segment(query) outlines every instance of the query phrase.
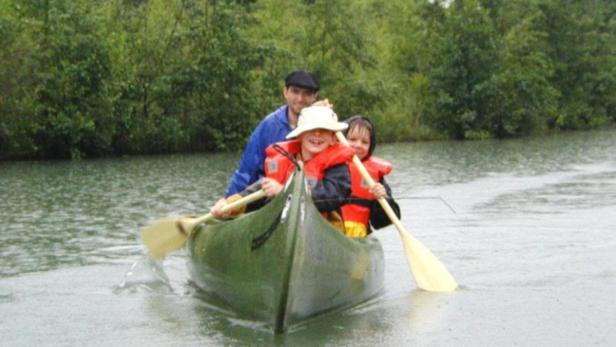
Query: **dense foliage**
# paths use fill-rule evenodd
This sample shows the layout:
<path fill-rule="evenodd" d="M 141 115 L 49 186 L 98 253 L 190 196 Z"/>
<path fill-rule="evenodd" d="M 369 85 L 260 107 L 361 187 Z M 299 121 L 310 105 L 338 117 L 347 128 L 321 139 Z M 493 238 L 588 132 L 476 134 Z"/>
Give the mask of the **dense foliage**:
<path fill-rule="evenodd" d="M 605 0 L 572 1 L 562 0 L 465 0 L 450 1 L 366 0 L 243 0 L 0 0 L 0 158 L 74 158 L 116 154 L 241 149 L 250 131 L 261 118 L 282 103 L 282 78 L 293 69 L 309 69 L 322 76 L 322 96 L 332 100 L 340 117 L 361 113 L 374 118 L 382 141 L 439 138 L 467 139 L 520 136 L 553 130 L 594 128 L 616 121 L 616 2 Z"/>

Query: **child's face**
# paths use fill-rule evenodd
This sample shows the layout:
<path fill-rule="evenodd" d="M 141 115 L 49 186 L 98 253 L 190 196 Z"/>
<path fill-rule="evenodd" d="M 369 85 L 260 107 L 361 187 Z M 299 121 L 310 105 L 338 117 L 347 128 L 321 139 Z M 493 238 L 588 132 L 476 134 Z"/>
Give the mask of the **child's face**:
<path fill-rule="evenodd" d="M 302 154 L 305 160 L 307 160 L 311 158 L 317 154 L 325 150 L 335 142 L 335 136 L 334 132 L 329 130 L 323 129 L 315 129 L 302 133 L 300 136 L 301 145 L 302 149 Z"/>
<path fill-rule="evenodd" d="M 370 130 L 364 127 L 356 126 L 351 128 L 347 134 L 347 140 L 350 146 L 354 149 L 356 154 L 362 161 L 368 154 L 370 146 Z"/>

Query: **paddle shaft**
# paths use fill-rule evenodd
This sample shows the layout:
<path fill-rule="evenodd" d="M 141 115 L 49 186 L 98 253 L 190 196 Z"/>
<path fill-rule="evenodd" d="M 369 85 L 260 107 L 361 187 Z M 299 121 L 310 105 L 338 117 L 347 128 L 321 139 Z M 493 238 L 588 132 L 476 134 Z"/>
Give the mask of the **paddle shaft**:
<path fill-rule="evenodd" d="M 236 208 L 246 205 L 262 198 L 266 196 L 266 193 L 261 189 L 257 191 L 248 195 L 228 204 L 221 208 L 221 211 L 224 213 L 228 212 Z M 189 235 L 196 226 L 215 217 L 210 213 L 208 213 L 200 217 L 193 219 L 189 222 L 185 222 L 179 221 L 180 229 L 183 232 Z"/>
<path fill-rule="evenodd" d="M 385 198 L 380 198 L 377 200 L 387 215 L 398 230 L 404 230 L 404 228 L 391 207 Z M 368 172 L 363 164 L 357 155 L 354 155 L 352 160 L 355 165 L 364 179 L 368 184 L 371 189 L 376 183 Z M 346 146 L 350 146 L 348 142 L 344 135 L 340 132 L 336 132 L 336 137 L 338 138 L 339 142 Z"/>

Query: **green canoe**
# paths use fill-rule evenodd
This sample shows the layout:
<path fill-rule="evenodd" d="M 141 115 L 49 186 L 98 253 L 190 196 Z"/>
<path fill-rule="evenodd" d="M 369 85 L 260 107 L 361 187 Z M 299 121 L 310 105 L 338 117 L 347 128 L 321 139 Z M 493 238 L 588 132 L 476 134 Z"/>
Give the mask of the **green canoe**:
<path fill-rule="evenodd" d="M 205 297 L 214 305 L 234 312 L 245 318 L 263 323 L 277 333 L 286 331 L 288 327 L 325 312 L 350 307 L 377 295 L 382 288 L 384 276 L 384 258 L 380 242 L 372 237 L 361 239 L 348 238 L 333 228 L 317 211 L 310 198 L 302 171 L 296 171 L 292 180 L 278 196 L 262 208 L 229 221 L 212 220 L 194 231 L 188 242 L 189 268 L 194 283 L 205 292 Z"/>

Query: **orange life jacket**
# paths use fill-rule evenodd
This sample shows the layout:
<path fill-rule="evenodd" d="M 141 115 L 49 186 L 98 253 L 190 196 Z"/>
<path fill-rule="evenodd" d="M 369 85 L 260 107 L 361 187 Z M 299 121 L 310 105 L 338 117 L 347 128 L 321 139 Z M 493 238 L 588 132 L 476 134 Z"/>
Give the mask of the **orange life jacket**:
<path fill-rule="evenodd" d="M 366 181 L 365 181 L 356 167 L 352 162 L 348 164 L 351 177 L 352 190 L 350 202 L 342 206 L 342 215 L 345 225 L 345 235 L 353 237 L 364 237 L 367 235 L 370 215 L 370 203 L 374 198 Z M 375 182 L 379 182 L 381 179 L 392 171 L 392 166 L 388 161 L 372 156 L 362 162 L 364 166 Z"/>
<path fill-rule="evenodd" d="M 322 179 L 325 171 L 329 168 L 336 165 L 348 162 L 352 159 L 354 151 L 348 147 L 336 143 L 304 163 L 303 169 L 309 185 L 312 188 Z M 284 185 L 295 169 L 294 163 L 288 158 L 280 153 L 271 145 L 266 150 L 265 170 L 266 176 L 274 179 Z M 289 141 L 276 143 L 292 156 L 294 156 L 301 151 L 301 144 L 300 140 L 293 140 Z"/>
<path fill-rule="evenodd" d="M 352 158 L 355 152 L 351 148 L 340 144 L 334 144 L 325 150 L 304 163 L 303 167 L 307 182 L 310 188 L 314 188 L 319 181 L 322 180 L 325 171 L 332 166 L 349 162 Z M 284 185 L 295 169 L 294 163 L 288 158 L 280 153 L 271 145 L 266 150 L 265 170 L 266 176 L 274 179 Z M 321 213 L 324 219 L 331 223 L 333 227 L 343 233 L 345 227 L 343 223 L 342 218 L 336 211 L 330 211 Z M 300 152 L 301 143 L 298 139 L 277 144 L 289 153 L 293 157 Z"/>

